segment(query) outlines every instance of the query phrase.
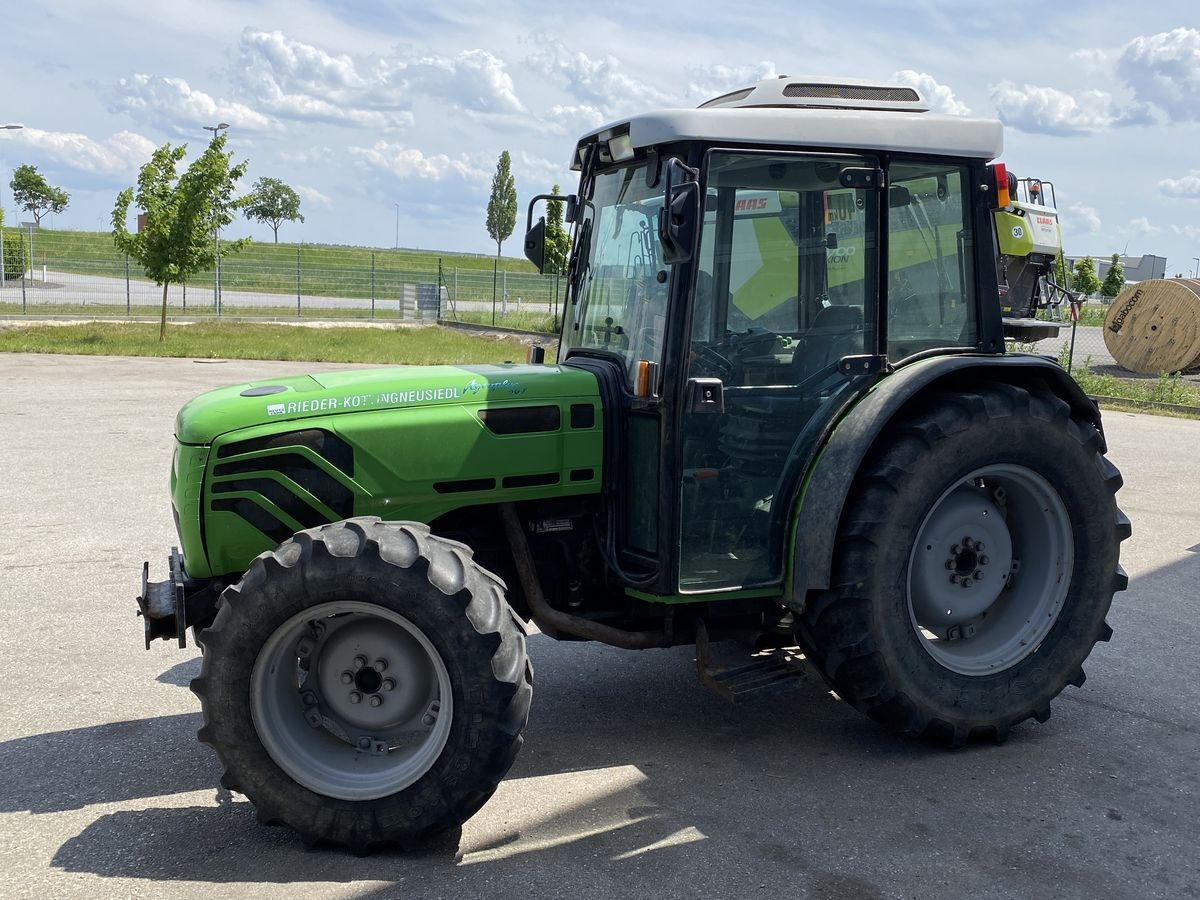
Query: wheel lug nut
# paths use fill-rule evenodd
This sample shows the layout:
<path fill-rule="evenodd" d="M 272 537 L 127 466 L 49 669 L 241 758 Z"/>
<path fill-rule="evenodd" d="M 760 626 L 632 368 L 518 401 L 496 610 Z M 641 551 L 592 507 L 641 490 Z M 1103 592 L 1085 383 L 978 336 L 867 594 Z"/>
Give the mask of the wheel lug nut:
<path fill-rule="evenodd" d="M 968 535 L 962 539 L 962 544 L 965 548 L 969 550 L 974 548 L 974 542 Z"/>
<path fill-rule="evenodd" d="M 385 671 L 388 667 L 388 663 L 384 658 L 379 658 L 374 662 L 373 667 L 377 672 L 381 672 Z"/>
<path fill-rule="evenodd" d="M 353 704 L 357 704 L 361 702 L 362 698 L 362 694 L 356 691 L 352 691 L 349 695 L 349 701 Z"/>
<path fill-rule="evenodd" d="M 383 681 L 381 686 L 382 690 L 387 691 L 391 691 L 395 689 L 396 683 L 394 679 L 388 678 Z"/>
<path fill-rule="evenodd" d="M 983 576 L 983 572 L 977 569 L 973 574 L 973 578 L 977 581 L 982 580 Z"/>
<path fill-rule="evenodd" d="M 947 559 L 945 563 L 946 570 L 953 570 L 955 567 L 955 563 L 953 559 Z"/>
<path fill-rule="evenodd" d="M 314 692 L 308 691 L 303 693 L 302 700 L 305 705 L 312 706 L 317 704 L 317 698 Z"/>
<path fill-rule="evenodd" d="M 969 588 L 973 582 L 968 578 L 964 578 L 959 582 L 963 588 Z"/>
<path fill-rule="evenodd" d="M 958 556 L 962 549 L 959 544 L 955 544 L 950 547 L 950 554 L 953 556 Z"/>
<path fill-rule="evenodd" d="M 982 542 L 978 542 L 974 545 L 977 552 L 983 552 L 985 548 L 984 544 Z"/>
<path fill-rule="evenodd" d="M 979 560 L 980 565 L 985 566 L 989 564 L 989 559 L 986 555 L 982 555 Z"/>
<path fill-rule="evenodd" d="M 369 697 L 368 703 L 372 707 L 378 707 L 383 703 L 383 698 L 378 695 L 373 695 Z"/>
<path fill-rule="evenodd" d="M 357 744 L 358 749 L 364 751 L 370 750 L 371 742 L 370 738 L 364 736 L 358 739 Z"/>
<path fill-rule="evenodd" d="M 435 717 L 429 714 L 427 714 L 422 717 L 422 724 L 428 727 L 433 725 L 436 721 Z"/>
<path fill-rule="evenodd" d="M 959 582 L 959 577 L 956 573 L 950 575 L 950 583 L 954 584 Z"/>
<path fill-rule="evenodd" d="M 353 683 L 353 675 L 349 670 L 341 672 L 340 678 L 340 682 L 347 685 Z"/>
<path fill-rule="evenodd" d="M 356 669 L 360 669 L 366 666 L 367 662 L 366 658 L 360 655 L 355 657 L 353 661 L 354 666 Z"/>

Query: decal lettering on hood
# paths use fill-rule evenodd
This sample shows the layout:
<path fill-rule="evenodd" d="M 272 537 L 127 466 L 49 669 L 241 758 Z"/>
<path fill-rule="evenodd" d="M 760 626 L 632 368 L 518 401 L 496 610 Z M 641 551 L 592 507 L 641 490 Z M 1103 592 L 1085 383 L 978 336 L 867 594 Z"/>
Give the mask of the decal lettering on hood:
<path fill-rule="evenodd" d="M 327 397 L 266 404 L 266 413 L 269 417 L 298 414 L 359 409 L 458 399 L 463 396 L 473 396 L 483 391 L 519 396 L 527 391 L 518 381 L 507 379 L 495 382 L 484 382 L 474 378 L 463 387 L 423 388 L 381 392 L 377 394 L 358 394 L 341 397 Z"/>

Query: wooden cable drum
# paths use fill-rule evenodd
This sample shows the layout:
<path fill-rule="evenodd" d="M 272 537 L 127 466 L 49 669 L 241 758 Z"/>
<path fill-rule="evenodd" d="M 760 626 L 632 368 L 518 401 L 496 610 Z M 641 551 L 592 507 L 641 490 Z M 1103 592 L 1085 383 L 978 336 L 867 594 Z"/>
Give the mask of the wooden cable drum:
<path fill-rule="evenodd" d="M 1200 367 L 1200 280 L 1183 279 L 1145 281 L 1127 286 L 1113 302 L 1106 315 L 1103 331 L 1106 346 L 1118 364 L 1128 370 L 1143 374 L 1173 373 Z"/>

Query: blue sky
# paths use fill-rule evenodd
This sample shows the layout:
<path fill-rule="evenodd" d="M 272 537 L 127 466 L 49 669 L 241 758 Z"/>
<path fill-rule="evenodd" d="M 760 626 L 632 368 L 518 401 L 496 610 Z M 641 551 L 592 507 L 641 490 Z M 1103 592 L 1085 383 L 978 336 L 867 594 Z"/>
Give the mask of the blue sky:
<path fill-rule="evenodd" d="M 138 168 L 163 141 L 204 143 L 203 125 L 229 122 L 230 148 L 250 162 L 250 177 L 280 177 L 301 192 L 306 223 L 283 226 L 282 239 L 391 246 L 398 202 L 403 246 L 489 252 L 483 214 L 495 161 L 502 148 L 512 152 L 520 199 L 570 181 L 565 164 L 577 135 L 604 121 L 658 106 L 689 105 L 769 74 L 826 75 L 905 81 L 921 86 L 940 111 L 1001 118 L 1006 124 L 1004 159 L 1014 171 L 1055 181 L 1068 253 L 1154 253 L 1168 257 L 1168 272 L 1191 272 L 1200 253 L 1200 19 L 1193 2 L 965 4 L 946 2 L 824 4 L 637 3 L 620 0 L 599 4 L 462 0 L 436 10 L 426 3 L 347 0 L 208 0 L 204 3 L 42 0 L 6 8 L 2 18 L 0 123 L 23 122 L 23 131 L 0 131 L 0 195 L 11 223 L 18 219 L 7 184 L 14 166 L 29 162 L 73 195 L 71 207 L 46 225 L 85 229 L 105 228 L 117 191 L 133 182 Z M 269 229 L 245 223 L 239 227 L 259 239 L 270 239 Z M 504 246 L 510 256 L 520 252 L 515 238 Z"/>

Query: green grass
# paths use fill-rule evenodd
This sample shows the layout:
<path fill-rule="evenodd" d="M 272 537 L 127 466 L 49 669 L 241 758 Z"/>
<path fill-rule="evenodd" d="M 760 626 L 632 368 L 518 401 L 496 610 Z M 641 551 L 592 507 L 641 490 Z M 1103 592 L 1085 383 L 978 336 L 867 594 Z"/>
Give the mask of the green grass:
<path fill-rule="evenodd" d="M 1100 304 L 1096 301 L 1091 301 L 1080 308 L 1079 326 L 1102 326 L 1109 307 Z M 1071 324 L 1069 308 L 1065 304 L 1060 310 L 1063 325 L 1069 328 Z M 1037 318 L 1048 321 L 1050 320 L 1050 310 L 1042 309 L 1038 311 Z"/>
<path fill-rule="evenodd" d="M 292 360 L 331 362 L 429 365 L 434 364 L 487 363 L 525 360 L 526 347 L 519 339 L 477 336 L 438 327 L 410 328 L 327 327 L 321 328 L 258 324 L 208 322 L 189 325 L 169 325 L 166 342 L 158 342 L 158 324 L 141 323 L 92 323 L 69 325 L 26 325 L 0 330 L 0 352 L 54 353 L 87 355 Z"/>

